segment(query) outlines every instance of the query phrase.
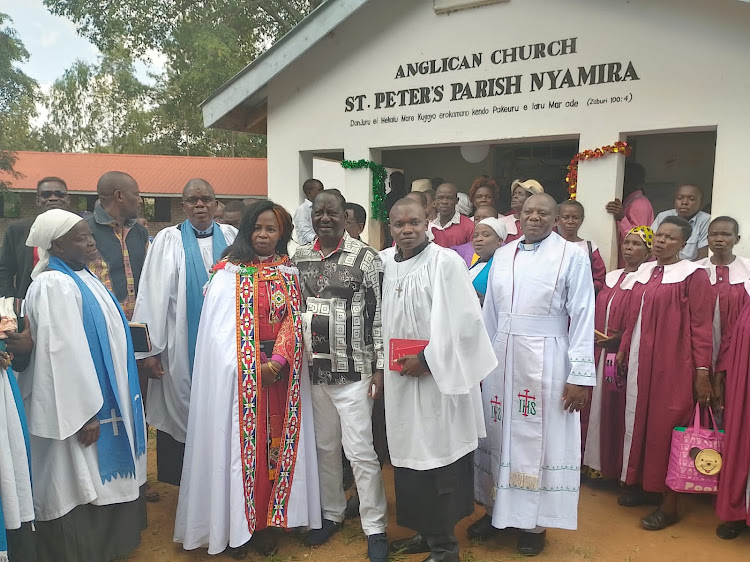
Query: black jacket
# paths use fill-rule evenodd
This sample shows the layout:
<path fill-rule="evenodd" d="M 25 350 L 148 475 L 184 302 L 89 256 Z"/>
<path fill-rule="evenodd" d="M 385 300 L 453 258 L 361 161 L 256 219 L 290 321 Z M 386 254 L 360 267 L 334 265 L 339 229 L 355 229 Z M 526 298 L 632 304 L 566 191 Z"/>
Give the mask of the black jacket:
<path fill-rule="evenodd" d="M 7 227 L 0 255 L 0 296 L 7 297 L 25 298 L 26 293 L 32 280 L 30 276 L 33 268 L 33 249 L 25 245 L 31 226 L 35 219 L 31 218 L 11 222 Z"/>

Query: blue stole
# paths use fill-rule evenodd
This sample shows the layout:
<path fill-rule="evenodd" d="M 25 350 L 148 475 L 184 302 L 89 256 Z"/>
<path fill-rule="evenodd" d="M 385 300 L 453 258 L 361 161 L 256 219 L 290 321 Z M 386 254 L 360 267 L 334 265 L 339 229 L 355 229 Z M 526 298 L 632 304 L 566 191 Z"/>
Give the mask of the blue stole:
<path fill-rule="evenodd" d="M 487 262 L 487 263 L 484 267 L 477 275 L 473 280 L 472 283 L 476 291 L 482 295 L 486 294 L 488 282 L 488 278 L 494 256 Z M 482 263 L 478 261 L 471 267 L 473 268 Z"/>
<path fill-rule="evenodd" d="M 122 397 L 119 396 L 106 322 L 102 309 L 93 293 L 78 275 L 64 262 L 56 257 L 50 257 L 48 268 L 68 275 L 76 284 L 82 296 L 82 320 L 89 348 L 94 364 L 103 398 L 103 405 L 96 417 L 100 422 L 100 434 L 97 444 L 100 476 L 103 484 L 115 477 L 135 477 L 135 465 L 128 437 L 122 420 L 112 421 L 122 417 Z M 120 314 L 127 341 L 127 361 L 128 381 L 133 420 L 136 456 L 139 457 L 146 452 L 146 442 L 142 403 L 135 357 L 128 323 L 117 299 L 109 293 Z"/>
<path fill-rule="evenodd" d="M 31 460 L 29 436 L 28 431 L 24 407 L 20 391 L 17 384 L 16 378 L 10 366 L 7 370 L 7 374 L 22 428 L 29 467 L 29 474 L 31 474 Z M 6 530 L 2 505 L 2 499 L 0 496 L 0 554 L 8 552 L 7 543 Z"/>
<path fill-rule="evenodd" d="M 196 232 L 190 221 L 186 219 L 180 227 L 185 256 L 187 290 L 186 295 L 189 365 L 191 379 L 192 374 L 199 323 L 204 297 L 203 290 L 209 278 L 201 254 L 195 233 Z M 214 264 L 218 262 L 227 245 L 224 235 L 218 224 L 212 221 L 213 235 L 212 241 L 213 247 L 213 258 Z"/>

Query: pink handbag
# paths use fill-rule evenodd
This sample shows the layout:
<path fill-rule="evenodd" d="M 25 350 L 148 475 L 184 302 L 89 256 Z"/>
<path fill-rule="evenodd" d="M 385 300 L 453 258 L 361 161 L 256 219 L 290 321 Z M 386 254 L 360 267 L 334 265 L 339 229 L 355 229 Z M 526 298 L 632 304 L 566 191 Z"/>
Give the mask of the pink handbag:
<path fill-rule="evenodd" d="M 697 403 L 692 427 L 677 427 L 673 429 L 669 465 L 665 484 L 674 491 L 684 493 L 704 493 L 713 494 L 718 492 L 718 478 L 722 465 L 722 457 L 724 441 L 724 432 L 718 430 L 712 410 L 708 407 L 714 429 L 700 427 L 700 408 Z"/>

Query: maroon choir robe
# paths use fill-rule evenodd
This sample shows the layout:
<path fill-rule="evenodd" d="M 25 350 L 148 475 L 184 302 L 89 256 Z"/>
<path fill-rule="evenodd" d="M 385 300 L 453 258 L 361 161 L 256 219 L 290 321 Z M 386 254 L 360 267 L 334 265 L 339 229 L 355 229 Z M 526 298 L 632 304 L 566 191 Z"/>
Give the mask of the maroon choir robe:
<path fill-rule="evenodd" d="M 621 480 L 628 484 L 642 484 L 645 491 L 662 492 L 666 490 L 665 480 L 668 467 L 672 431 L 675 426 L 684 426 L 691 418 L 694 410 L 693 381 L 696 368 L 710 368 L 712 356 L 712 318 L 711 285 L 705 268 L 694 262 L 683 260 L 678 263 L 661 267 L 654 262 L 643 264 L 630 283 L 623 283 L 623 288 L 629 289 L 626 331 L 623 336 L 620 349 L 628 354 L 628 367 L 625 416 L 625 429 Z"/>
<path fill-rule="evenodd" d="M 717 516 L 725 521 L 737 521 L 744 520 L 750 525 L 746 495 L 748 484 L 748 474 L 750 470 L 750 448 L 747 443 L 750 426 L 750 302 L 748 302 L 737 319 L 727 356 L 727 364 L 724 417 L 726 434 L 723 455 L 723 465 L 720 473 L 719 488 L 716 509 Z M 750 282 L 746 286 L 746 294 L 750 289 Z"/>
<path fill-rule="evenodd" d="M 622 466 L 625 408 L 625 393 L 604 382 L 604 362 L 607 352 L 599 346 L 595 346 L 595 360 L 597 367 L 597 382 L 586 417 L 581 411 L 582 441 L 585 445 L 583 460 L 584 465 L 601 473 L 603 478 L 612 479 L 620 478 Z M 596 298 L 595 315 L 595 330 L 608 335 L 614 331 L 624 331 L 629 291 L 622 289 L 621 285 L 627 277 L 637 275 L 636 271 L 629 274 L 622 269 L 607 273 L 603 286 Z M 587 422 L 584 430 L 584 416 Z"/>
<path fill-rule="evenodd" d="M 726 371 L 727 367 L 728 353 L 735 323 L 749 297 L 745 288 L 744 283 L 750 279 L 750 260 L 736 256 L 734 261 L 727 266 L 718 266 L 711 263 L 710 258 L 706 258 L 699 263 L 707 268 L 712 286 L 712 301 L 714 305 L 713 330 L 713 361 L 712 365 L 714 372 Z"/>

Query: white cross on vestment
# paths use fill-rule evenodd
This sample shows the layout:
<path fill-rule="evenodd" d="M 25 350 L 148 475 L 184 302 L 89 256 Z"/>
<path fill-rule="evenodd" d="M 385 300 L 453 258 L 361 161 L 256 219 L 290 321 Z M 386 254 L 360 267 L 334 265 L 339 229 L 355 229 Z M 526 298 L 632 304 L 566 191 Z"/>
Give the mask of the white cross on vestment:
<path fill-rule="evenodd" d="M 101 424 L 111 423 L 114 437 L 119 435 L 118 422 L 123 421 L 121 417 L 116 417 L 116 409 L 111 409 L 110 418 L 108 419 L 101 420 L 100 423 Z"/>

